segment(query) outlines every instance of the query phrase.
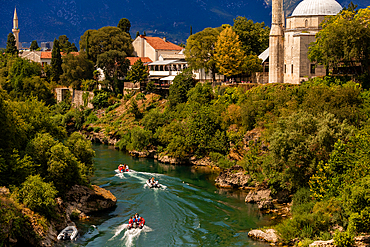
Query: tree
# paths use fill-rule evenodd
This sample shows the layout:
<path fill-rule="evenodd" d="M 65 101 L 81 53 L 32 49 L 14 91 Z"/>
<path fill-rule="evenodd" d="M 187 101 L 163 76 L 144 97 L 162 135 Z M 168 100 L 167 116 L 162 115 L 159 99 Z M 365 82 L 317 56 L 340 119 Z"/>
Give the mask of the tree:
<path fill-rule="evenodd" d="M 124 18 L 120 19 L 120 20 L 117 26 L 117 27 L 121 29 L 122 31 L 127 33 L 130 34 L 131 23 L 130 22 L 127 18 Z"/>
<path fill-rule="evenodd" d="M 68 37 L 66 35 L 62 35 L 58 38 L 60 50 L 65 53 L 75 52 L 79 51 L 78 50 L 74 43 L 71 44 L 69 41 Z"/>
<path fill-rule="evenodd" d="M 138 59 L 132 66 L 130 70 L 128 71 L 126 79 L 135 83 L 139 82 L 140 83 L 148 78 L 149 73 L 148 72 L 148 66 L 145 66 L 141 60 L 142 59 Z"/>
<path fill-rule="evenodd" d="M 324 65 L 327 71 L 332 68 L 355 66 L 359 63 L 361 63 L 362 73 L 368 72 L 370 63 L 370 41 L 368 38 L 370 34 L 370 28 L 368 25 L 368 21 L 370 18 L 370 8 L 362 9 L 357 12 L 350 7 L 348 10 L 343 10 L 335 16 L 328 17 L 322 24 L 323 29 L 316 34 L 316 40 L 309 49 L 309 59 L 313 62 Z"/>
<path fill-rule="evenodd" d="M 169 92 L 169 96 L 168 98 L 171 109 L 172 108 L 181 103 L 185 103 L 187 101 L 188 97 L 188 91 L 195 85 L 195 81 L 193 77 L 192 71 L 190 69 L 186 69 L 181 73 L 174 78 L 173 82 L 174 83 L 170 85 Z"/>
<path fill-rule="evenodd" d="M 243 66 L 243 72 L 250 75 L 253 73 L 258 72 L 262 72 L 263 67 L 262 66 L 262 60 L 256 55 L 251 55 L 253 54 L 246 56 L 245 59 Z"/>
<path fill-rule="evenodd" d="M 228 77 L 240 74 L 243 72 L 243 65 L 245 61 L 245 55 L 242 49 L 241 43 L 237 34 L 233 31 L 231 27 L 226 27 L 220 34 L 218 39 L 215 45 L 215 55 L 216 65 L 220 73 Z"/>
<path fill-rule="evenodd" d="M 154 91 L 156 87 L 153 81 L 149 81 L 146 86 L 146 90 L 150 93 L 154 92 Z M 152 99 L 153 101 L 153 97 L 152 95 Z"/>
<path fill-rule="evenodd" d="M 86 51 L 88 46 L 88 53 L 89 57 L 93 62 L 97 62 L 98 55 L 102 54 L 108 51 L 113 50 L 124 52 L 127 56 L 131 56 L 133 52 L 133 48 L 130 35 L 125 32 L 121 32 L 123 31 L 117 27 L 113 27 L 107 26 L 109 27 L 104 27 L 98 30 L 88 30 L 81 36 L 80 43 L 80 49 Z M 86 41 L 89 34 L 88 45 Z"/>
<path fill-rule="evenodd" d="M 220 31 L 220 29 L 216 28 L 207 28 L 202 31 L 192 35 L 188 38 L 186 47 L 185 52 L 185 56 L 187 61 L 192 69 L 205 69 L 206 73 L 211 72 L 213 80 L 215 80 L 216 66 L 216 61 L 214 57 L 215 49 L 215 44 L 217 41 Z"/>
<path fill-rule="evenodd" d="M 137 31 L 136 34 L 136 38 L 140 35 L 139 31 Z"/>
<path fill-rule="evenodd" d="M 269 38 L 270 28 L 263 23 L 265 22 L 259 23 L 255 23 L 251 20 L 249 20 L 245 17 L 240 17 L 240 16 L 234 19 L 233 31 L 238 35 L 243 47 L 245 54 L 250 55 L 248 54 L 258 55 L 268 48 L 269 44 Z"/>
<path fill-rule="evenodd" d="M 6 48 L 5 53 L 8 53 L 13 55 L 18 54 L 18 50 L 16 46 L 16 42 L 15 37 L 13 34 L 14 33 L 9 33 L 8 35 Z"/>
<path fill-rule="evenodd" d="M 36 40 L 32 41 L 30 48 L 31 51 L 35 51 L 35 50 L 39 49 L 39 48 L 38 44 Z"/>
<path fill-rule="evenodd" d="M 120 80 L 125 76 L 130 65 L 129 60 L 126 59 L 127 55 L 124 51 L 110 50 L 97 56 L 97 66 L 103 69 L 105 75 L 111 86 L 114 91 L 118 93 L 122 93 L 123 88 L 120 84 Z"/>
<path fill-rule="evenodd" d="M 52 68 L 52 80 L 58 83 L 60 79 L 60 77 L 63 73 L 62 66 L 62 60 L 60 52 L 59 41 L 56 39 L 54 39 L 52 54 L 51 64 Z"/>
<path fill-rule="evenodd" d="M 51 217 L 53 213 L 54 208 L 56 205 L 55 198 L 58 192 L 55 188 L 52 182 L 48 183 L 44 182 L 43 178 L 40 177 L 40 175 L 35 175 L 33 176 L 29 176 L 26 181 L 22 184 L 20 189 L 17 194 L 17 198 L 20 202 L 24 203 L 27 207 L 34 211 L 46 216 Z"/>
<path fill-rule="evenodd" d="M 63 63 L 62 65 L 63 73 L 60 78 L 63 85 L 68 86 L 72 86 L 72 88 L 80 90 L 81 84 L 83 80 L 93 79 L 94 65 L 92 61 L 87 59 L 87 56 L 85 52 L 82 52 L 78 55 L 68 54 L 63 57 Z"/>

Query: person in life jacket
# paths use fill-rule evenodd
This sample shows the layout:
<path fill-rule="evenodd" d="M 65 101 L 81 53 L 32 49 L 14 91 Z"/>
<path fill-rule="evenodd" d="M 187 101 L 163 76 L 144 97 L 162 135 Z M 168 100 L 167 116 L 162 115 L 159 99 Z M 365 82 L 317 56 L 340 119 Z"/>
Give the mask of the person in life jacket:
<path fill-rule="evenodd" d="M 122 164 L 121 163 L 118 167 L 119 172 L 122 172 L 124 168 Z"/>
<path fill-rule="evenodd" d="M 124 168 L 125 170 L 123 171 L 128 172 L 129 171 L 129 167 L 126 163 L 124 166 Z"/>
<path fill-rule="evenodd" d="M 145 219 L 142 217 L 140 217 L 139 225 L 140 229 L 141 227 L 142 229 L 145 224 Z"/>
<path fill-rule="evenodd" d="M 128 226 L 130 229 L 133 225 L 133 221 L 134 222 L 132 218 L 133 217 L 130 217 Z"/>

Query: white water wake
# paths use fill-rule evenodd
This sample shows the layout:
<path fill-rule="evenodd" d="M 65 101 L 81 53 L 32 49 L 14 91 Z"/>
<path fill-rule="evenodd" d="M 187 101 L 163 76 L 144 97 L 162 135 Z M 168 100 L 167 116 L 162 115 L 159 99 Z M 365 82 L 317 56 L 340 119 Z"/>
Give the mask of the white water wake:
<path fill-rule="evenodd" d="M 115 238 L 119 235 L 120 235 L 122 231 L 126 230 L 123 236 L 120 240 L 122 240 L 125 242 L 125 246 L 127 246 L 128 247 L 133 245 L 134 240 L 138 238 L 142 232 L 146 233 L 147 232 L 151 232 L 152 230 L 151 228 L 145 225 L 142 229 L 137 228 L 128 230 L 127 228 L 128 224 L 122 224 L 115 229 L 115 233 L 113 237 L 108 240 L 109 241 L 113 240 Z"/>

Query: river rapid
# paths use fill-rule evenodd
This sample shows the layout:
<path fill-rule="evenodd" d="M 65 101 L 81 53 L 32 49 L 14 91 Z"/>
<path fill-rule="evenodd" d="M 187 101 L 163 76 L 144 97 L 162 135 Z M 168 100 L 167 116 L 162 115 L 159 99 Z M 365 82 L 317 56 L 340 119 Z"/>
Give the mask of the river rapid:
<path fill-rule="evenodd" d="M 251 240 L 247 235 L 249 230 L 255 228 L 267 225 L 268 221 L 258 210 L 255 205 L 244 204 L 245 193 L 241 191 L 234 191 L 218 189 L 214 185 L 214 179 L 218 174 L 210 169 L 195 169 L 188 166 L 176 166 L 161 163 L 151 159 L 135 158 L 110 146 L 94 144 L 93 147 L 96 153 L 95 162 L 96 170 L 95 175 L 92 179 L 92 183 L 111 191 L 117 198 L 117 205 L 114 209 L 92 216 L 89 220 L 77 222 L 80 235 L 77 241 L 60 243 L 56 246 L 246 246 L 267 247 L 268 244 Z M 128 219 L 136 213 L 145 218 L 146 223 L 143 229 L 126 230 Z M 151 189 L 146 186 L 146 180 L 153 177 L 164 187 L 158 189 Z M 126 163 L 133 172 L 119 174 L 115 172 L 119 163 Z"/>

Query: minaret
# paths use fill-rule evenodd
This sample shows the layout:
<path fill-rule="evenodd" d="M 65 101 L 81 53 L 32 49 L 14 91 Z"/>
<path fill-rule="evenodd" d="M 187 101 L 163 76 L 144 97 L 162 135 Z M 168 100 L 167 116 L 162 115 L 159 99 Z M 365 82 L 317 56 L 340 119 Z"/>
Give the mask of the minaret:
<path fill-rule="evenodd" d="M 15 37 L 16 42 L 16 46 L 18 50 L 20 48 L 19 43 L 19 33 L 20 31 L 18 27 L 18 19 L 16 9 L 15 7 L 13 22 L 13 27 L 12 31 Z"/>
<path fill-rule="evenodd" d="M 272 0 L 272 21 L 270 34 L 269 41 L 269 83 L 283 83 L 284 81 L 283 73 L 284 61 L 283 25 L 283 0 Z"/>

